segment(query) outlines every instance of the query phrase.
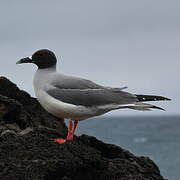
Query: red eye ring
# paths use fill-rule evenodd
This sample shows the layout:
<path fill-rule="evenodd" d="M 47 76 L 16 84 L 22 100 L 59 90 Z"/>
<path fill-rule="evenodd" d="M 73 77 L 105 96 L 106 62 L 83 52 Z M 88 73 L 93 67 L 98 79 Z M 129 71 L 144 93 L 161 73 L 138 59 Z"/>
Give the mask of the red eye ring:
<path fill-rule="evenodd" d="M 41 53 L 37 54 L 41 57 L 43 56 L 43 53 Z"/>

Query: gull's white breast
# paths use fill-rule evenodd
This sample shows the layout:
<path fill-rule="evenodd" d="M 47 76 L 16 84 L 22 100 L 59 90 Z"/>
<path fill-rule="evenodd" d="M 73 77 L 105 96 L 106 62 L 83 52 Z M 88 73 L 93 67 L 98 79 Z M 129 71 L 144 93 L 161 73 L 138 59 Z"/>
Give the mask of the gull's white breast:
<path fill-rule="evenodd" d="M 51 85 L 52 82 L 56 72 L 54 67 L 46 69 L 38 69 L 35 74 L 34 79 L 34 86 L 35 94 L 39 102 L 43 107 L 45 110 L 57 117 L 68 118 L 75 120 L 81 120 L 100 115 L 105 113 L 113 109 L 117 109 L 117 105 L 112 104 L 103 106 L 99 106 L 87 107 L 80 105 L 76 105 L 67 103 L 56 99 L 48 94 L 45 89 L 46 89 L 47 85 Z M 62 77 L 64 76 L 63 74 Z M 61 80 L 60 78 L 59 81 Z"/>
<path fill-rule="evenodd" d="M 45 110 L 57 117 L 68 118 L 70 118 L 74 120 L 80 120 L 85 119 L 90 117 L 95 116 L 99 114 L 98 109 L 94 108 L 89 108 L 79 105 L 75 105 L 63 102 L 54 98 L 47 93 L 44 89 L 44 88 L 46 85 L 51 83 L 51 79 L 53 78 L 53 73 L 55 73 L 55 69 L 54 68 L 51 68 L 47 69 L 38 69 L 35 74 L 34 79 L 34 86 L 35 94 L 39 102 L 43 107 Z"/>
<path fill-rule="evenodd" d="M 84 107 L 84 106 L 75 105 L 67 103 L 57 100 L 56 99 L 52 97 L 43 90 L 41 89 L 40 89 L 36 91 L 36 96 L 38 100 L 45 110 L 57 117 L 68 118 L 75 120 L 82 120 L 96 115 L 96 111 L 92 110 L 94 109 Z"/>

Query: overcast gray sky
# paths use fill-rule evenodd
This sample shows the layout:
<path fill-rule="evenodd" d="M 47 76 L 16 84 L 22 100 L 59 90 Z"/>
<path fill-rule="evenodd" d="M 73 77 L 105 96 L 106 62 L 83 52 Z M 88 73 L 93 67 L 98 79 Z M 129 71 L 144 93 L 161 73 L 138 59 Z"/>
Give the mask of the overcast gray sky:
<path fill-rule="evenodd" d="M 59 60 L 58 65 L 58 70 L 71 75 L 79 76 L 90 79 L 103 85 L 116 87 L 129 86 L 128 92 L 163 95 L 174 99 L 170 102 L 155 103 L 167 109 L 167 112 L 154 111 L 152 112 L 139 112 L 127 110 L 123 111 L 121 110 L 112 114 L 133 115 L 146 114 L 157 115 L 180 114 L 179 110 L 180 104 L 180 85 L 179 81 L 180 73 L 180 13 L 179 9 L 180 5 L 180 1 L 176 0 L 171 1 L 167 0 L 99 0 L 55 0 L 51 1 L 45 0 L 33 0 L 29 1 L 25 0 L 10 1 L 0 0 L 0 33 L 1 65 L 0 67 L 1 75 L 6 76 L 14 82 L 21 88 L 24 89 L 34 96 L 32 81 L 34 72 L 36 68 L 32 65 L 24 65 L 18 66 L 14 63 L 20 58 L 31 55 L 35 51 L 42 48 L 47 48 L 53 50 L 56 54 Z"/>

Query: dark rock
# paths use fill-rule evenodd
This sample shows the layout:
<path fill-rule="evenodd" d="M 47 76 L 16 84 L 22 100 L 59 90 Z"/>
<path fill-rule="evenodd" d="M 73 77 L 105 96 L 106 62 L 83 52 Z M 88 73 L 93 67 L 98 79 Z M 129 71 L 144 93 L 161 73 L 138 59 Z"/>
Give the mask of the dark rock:
<path fill-rule="evenodd" d="M 75 138 L 74 142 L 68 142 L 64 144 L 59 144 L 54 142 L 53 139 L 57 137 L 65 137 L 67 129 L 62 119 L 60 120 L 52 116 L 45 111 L 44 111 L 35 98 L 30 97 L 30 95 L 25 92 L 20 90 L 17 86 L 5 78 L 0 78 L 0 131 L 1 135 L 0 140 L 0 179 L 3 180 L 85 180 L 97 180 L 163 180 L 163 179 L 157 166 L 148 157 L 138 157 L 127 151 L 117 146 L 103 143 L 95 138 L 84 135 Z"/>
<path fill-rule="evenodd" d="M 0 131 L 5 128 L 5 129 L 14 127 L 18 132 L 28 127 L 46 127 L 51 128 L 58 131 L 61 135 L 61 136 L 65 136 L 67 130 L 63 119 L 58 119 L 53 116 L 44 110 L 35 98 L 31 97 L 28 93 L 24 91 L 19 89 L 16 85 L 4 77 L 0 77 L 0 127 Z"/>

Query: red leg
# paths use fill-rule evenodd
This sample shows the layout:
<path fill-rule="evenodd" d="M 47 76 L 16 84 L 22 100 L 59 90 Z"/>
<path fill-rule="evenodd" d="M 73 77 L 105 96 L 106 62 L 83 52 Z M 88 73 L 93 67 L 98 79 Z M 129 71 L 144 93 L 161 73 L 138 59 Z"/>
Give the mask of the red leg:
<path fill-rule="evenodd" d="M 56 142 L 61 144 L 64 143 L 65 143 L 68 138 L 68 137 L 72 136 L 72 132 L 73 126 L 72 120 L 70 120 L 69 123 L 68 134 L 66 139 L 61 138 L 57 138 L 53 140 Z"/>
<path fill-rule="evenodd" d="M 78 121 L 76 119 L 74 122 L 73 128 L 70 134 L 68 132 L 69 137 L 68 135 L 66 140 L 68 141 L 72 141 L 74 136 L 74 134 L 78 124 Z"/>
<path fill-rule="evenodd" d="M 72 120 L 70 120 L 69 125 L 68 134 L 66 139 L 58 138 L 54 140 L 56 142 L 62 144 L 60 143 L 65 143 L 67 141 L 72 141 L 74 136 L 74 134 L 78 124 L 78 122 L 76 119 L 74 122 L 74 126 Z"/>
<path fill-rule="evenodd" d="M 78 124 L 78 121 L 76 119 L 74 122 L 73 134 L 74 134 Z"/>
<path fill-rule="evenodd" d="M 73 124 L 72 120 L 70 120 L 69 125 L 68 136 L 67 134 L 66 140 L 71 141 L 73 136 Z"/>

